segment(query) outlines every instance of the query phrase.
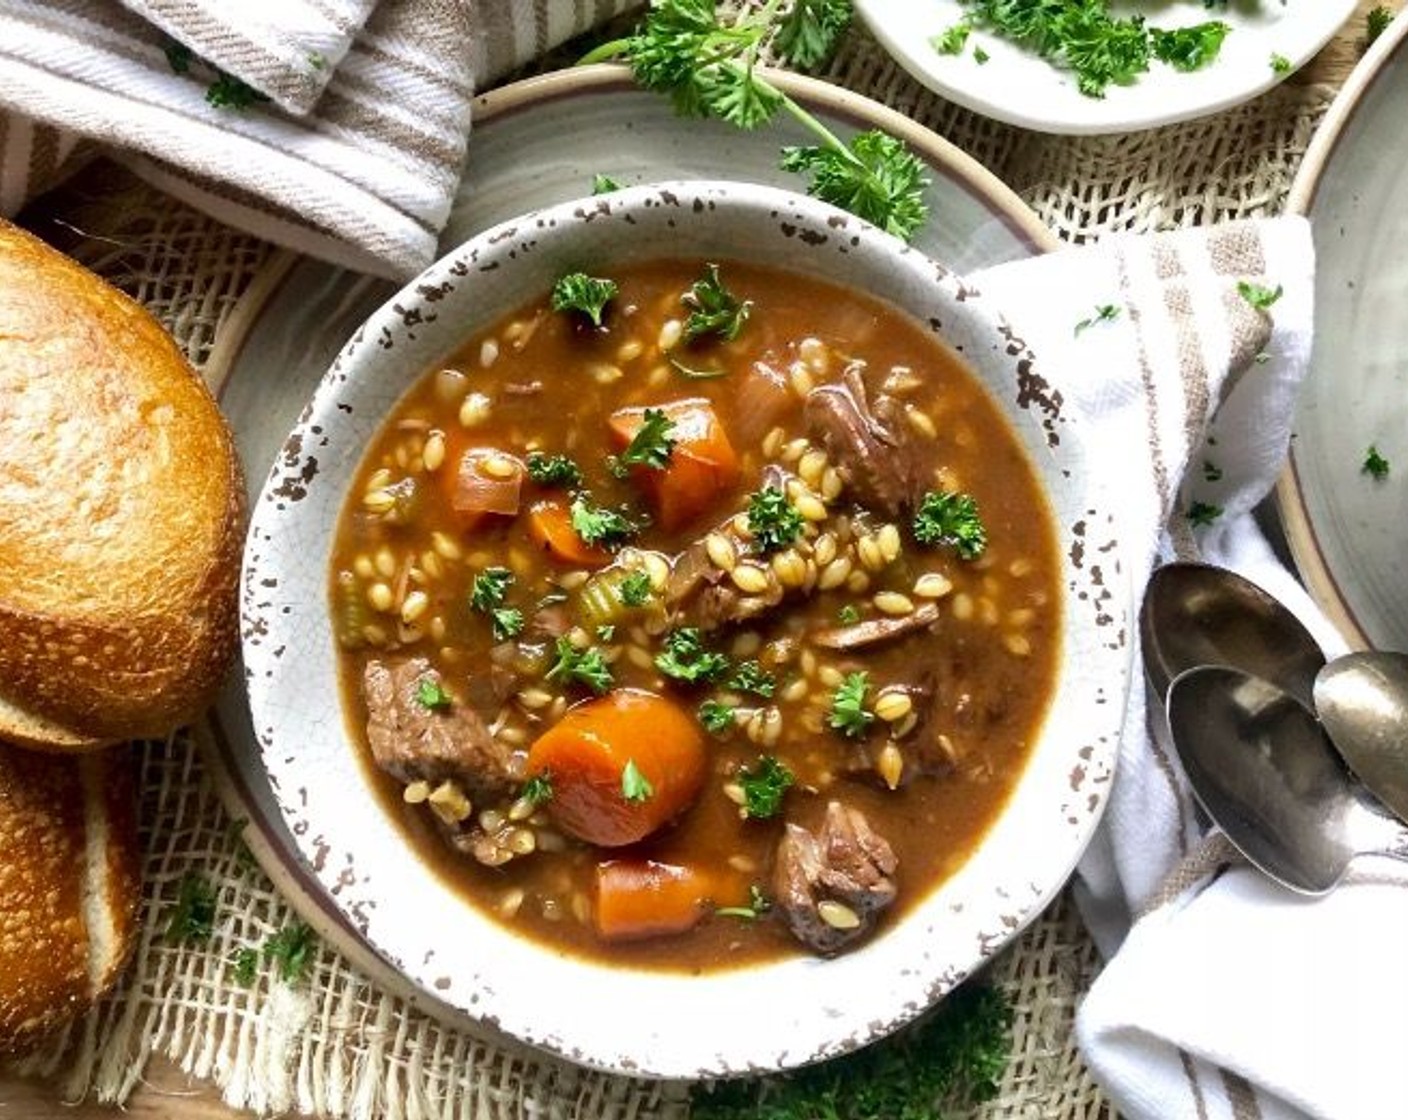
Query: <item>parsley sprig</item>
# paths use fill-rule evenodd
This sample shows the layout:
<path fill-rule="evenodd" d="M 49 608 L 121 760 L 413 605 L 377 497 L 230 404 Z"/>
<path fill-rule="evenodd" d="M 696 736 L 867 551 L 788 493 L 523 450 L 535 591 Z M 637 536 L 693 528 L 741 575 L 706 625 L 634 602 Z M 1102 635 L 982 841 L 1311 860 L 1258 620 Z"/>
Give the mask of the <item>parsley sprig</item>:
<path fill-rule="evenodd" d="M 618 459 L 622 467 L 638 465 L 657 470 L 662 470 L 668 467 L 671 454 L 676 442 L 674 435 L 676 425 L 662 409 L 646 408 L 643 414 L 643 421 Z"/>
<path fill-rule="evenodd" d="M 577 313 L 587 318 L 596 327 L 602 327 L 605 308 L 618 294 L 618 285 L 611 279 L 592 277 L 580 271 L 561 276 L 555 283 L 551 293 L 550 304 L 554 311 Z"/>
<path fill-rule="evenodd" d="M 495 640 L 502 641 L 515 636 L 523 630 L 524 617 L 520 609 L 504 606 L 507 591 L 514 581 L 514 575 L 509 569 L 500 567 L 488 567 L 478 574 L 471 585 L 470 604 L 473 609 L 489 616 Z"/>
<path fill-rule="evenodd" d="M 876 717 L 866 706 L 866 699 L 869 688 L 869 678 L 866 672 L 853 672 L 846 675 L 833 694 L 832 705 L 828 720 L 829 726 L 849 738 L 862 737 Z"/>
<path fill-rule="evenodd" d="M 828 56 L 852 17 L 848 0 L 797 0 L 780 13 L 776 1 L 756 12 L 740 11 L 729 22 L 721 22 L 713 0 L 656 0 L 638 29 L 628 37 L 603 44 L 581 59 L 584 63 L 624 58 L 641 87 L 668 94 L 680 115 L 717 118 L 744 129 L 756 129 L 784 110 L 821 141 L 815 146 L 783 149 L 782 168 L 812 175 L 809 193 L 908 240 L 928 216 L 922 192 L 927 183 L 919 160 L 898 140 L 879 131 L 860 132 L 848 145 L 759 72 L 761 50 L 771 34 L 780 57 L 795 67 L 811 67 Z"/>
<path fill-rule="evenodd" d="M 637 526 L 622 513 L 592 504 L 585 494 L 579 493 L 573 498 L 569 513 L 572 527 L 585 544 L 592 546 L 600 545 L 612 548 L 637 532 Z"/>
<path fill-rule="evenodd" d="M 656 667 L 667 676 L 688 683 L 697 683 L 716 680 L 729 671 L 729 660 L 724 654 L 706 649 L 699 629 L 695 627 L 682 627 L 669 632 L 664 641 L 664 650 L 654 658 Z"/>
<path fill-rule="evenodd" d="M 570 457 L 562 454 L 549 456 L 539 451 L 531 451 L 527 457 L 527 469 L 530 479 L 539 486 L 571 489 L 582 486 L 583 478 L 580 468 Z"/>
<path fill-rule="evenodd" d="M 704 277 L 694 283 L 689 292 L 682 297 L 682 301 L 691 311 L 684 324 L 684 336 L 691 341 L 712 334 L 730 342 L 737 338 L 751 311 L 751 301 L 740 301 L 721 281 L 718 264 L 708 263 Z"/>
<path fill-rule="evenodd" d="M 982 554 L 987 544 L 987 535 L 975 499 L 966 493 L 942 491 L 929 491 L 924 497 L 913 519 L 912 528 L 915 539 L 922 545 L 948 545 L 954 547 L 962 559 L 974 559 Z"/>
<path fill-rule="evenodd" d="M 762 755 L 752 767 L 743 767 L 738 771 L 737 779 L 744 796 L 743 811 L 748 818 L 758 820 L 771 818 L 778 813 L 787 790 L 794 784 L 795 779 L 790 769 L 773 755 Z"/>
<path fill-rule="evenodd" d="M 600 650 L 593 647 L 580 650 L 566 637 L 559 637 L 556 641 L 556 655 L 554 663 L 547 672 L 544 679 L 581 683 L 600 696 L 608 691 L 614 682 L 613 675 Z"/>
<path fill-rule="evenodd" d="M 760 552 L 767 553 L 779 550 L 792 543 L 802 532 L 804 520 L 801 514 L 792 504 L 783 490 L 773 486 L 765 486 L 750 497 L 747 514 L 747 524 L 756 546 Z"/>

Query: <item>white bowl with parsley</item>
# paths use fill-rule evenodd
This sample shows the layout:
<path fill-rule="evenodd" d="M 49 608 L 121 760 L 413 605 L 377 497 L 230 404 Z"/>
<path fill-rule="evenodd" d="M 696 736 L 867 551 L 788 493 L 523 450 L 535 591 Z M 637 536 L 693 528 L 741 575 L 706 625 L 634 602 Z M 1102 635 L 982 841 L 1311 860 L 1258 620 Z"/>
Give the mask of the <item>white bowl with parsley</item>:
<path fill-rule="evenodd" d="M 253 724 L 283 819 L 327 900 L 385 959 L 438 1003 L 575 1062 L 624 1073 L 685 1079 L 787 1069 L 857 1049 L 917 1017 L 1008 943 L 1064 885 L 1104 809 L 1130 671 L 1129 596 L 1118 523 L 1081 425 L 1000 311 L 960 277 L 878 229 L 809 197 L 747 183 L 670 182 L 630 188 L 538 211 L 485 232 L 438 262 L 374 313 L 332 365 L 253 508 L 243 581 L 244 659 Z M 892 348 L 913 344 L 933 361 L 899 363 Z"/>

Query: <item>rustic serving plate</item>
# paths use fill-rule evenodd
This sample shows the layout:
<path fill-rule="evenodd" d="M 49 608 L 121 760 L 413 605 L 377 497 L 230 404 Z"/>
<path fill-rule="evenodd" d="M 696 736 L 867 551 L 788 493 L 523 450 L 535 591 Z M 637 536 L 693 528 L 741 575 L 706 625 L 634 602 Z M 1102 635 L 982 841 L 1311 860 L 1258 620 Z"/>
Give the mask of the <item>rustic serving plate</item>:
<path fill-rule="evenodd" d="M 285 445 L 253 510 L 242 588 L 243 649 L 251 715 L 273 796 L 306 865 L 344 919 L 385 959 L 438 1001 L 574 1061 L 615 1071 L 666 1077 L 716 1076 L 792 1067 L 856 1048 L 901 1025 L 939 998 L 1015 935 L 1064 884 L 1098 820 L 1109 787 L 1129 674 L 1129 590 L 1116 518 L 1099 487 L 1102 473 L 1078 421 L 1050 391 L 1025 343 L 977 291 L 942 266 L 850 216 L 803 196 L 755 185 L 692 181 L 649 185 L 550 207 L 485 231 L 448 255 L 374 312 L 336 359 Z M 467 337 L 545 292 L 557 275 L 592 260 L 594 271 L 658 255 L 664 244 L 672 256 L 760 260 L 869 291 L 929 324 L 963 353 L 1010 421 L 1044 483 L 1058 531 L 1065 589 L 1058 686 L 1040 738 L 1008 805 L 962 869 L 881 937 L 834 961 L 801 957 L 706 976 L 632 971 L 572 957 L 515 936 L 451 892 L 415 858 L 367 783 L 343 722 L 327 593 L 329 553 L 336 521 L 366 441 L 404 389 Z"/>

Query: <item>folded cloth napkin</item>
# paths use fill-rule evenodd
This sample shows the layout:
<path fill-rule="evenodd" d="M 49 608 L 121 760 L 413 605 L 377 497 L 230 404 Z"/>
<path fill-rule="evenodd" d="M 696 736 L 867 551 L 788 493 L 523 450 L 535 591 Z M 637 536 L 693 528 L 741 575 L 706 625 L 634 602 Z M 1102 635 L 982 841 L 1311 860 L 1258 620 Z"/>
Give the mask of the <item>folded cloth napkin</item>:
<path fill-rule="evenodd" d="M 1202 818 L 1166 737 L 1152 733 L 1135 632 L 1135 672 L 1108 810 L 1078 871 L 1075 897 L 1108 963 L 1078 1012 L 1078 1038 L 1086 1059 L 1123 1114 L 1141 1118 L 1378 1118 L 1408 1114 L 1408 1031 L 1401 1010 L 1408 1002 L 1408 873 L 1386 860 L 1365 860 L 1333 895 L 1312 902 L 1294 895 L 1253 871 Z M 1237 570 L 1289 604 L 1331 655 L 1345 646 L 1268 545 L 1252 513 L 1273 486 L 1290 439 L 1294 404 L 1311 346 L 1313 255 L 1308 228 L 1301 219 L 1282 218 L 1143 237 L 1117 238 L 992 270 L 974 280 L 1004 307 L 1031 310 L 1020 330 L 1088 416 L 1129 522 L 1136 602 L 1154 565 L 1173 558 L 1201 559 Z M 1242 281 L 1281 295 L 1264 311 L 1252 305 Z"/>
<path fill-rule="evenodd" d="M 536 55 L 641 0 L 248 0 L 7 0 L 0 8 L 0 213 L 11 214 L 96 143 L 150 182 L 230 224 L 292 248 L 374 274 L 405 280 L 433 261 L 465 159 L 474 89 Z"/>

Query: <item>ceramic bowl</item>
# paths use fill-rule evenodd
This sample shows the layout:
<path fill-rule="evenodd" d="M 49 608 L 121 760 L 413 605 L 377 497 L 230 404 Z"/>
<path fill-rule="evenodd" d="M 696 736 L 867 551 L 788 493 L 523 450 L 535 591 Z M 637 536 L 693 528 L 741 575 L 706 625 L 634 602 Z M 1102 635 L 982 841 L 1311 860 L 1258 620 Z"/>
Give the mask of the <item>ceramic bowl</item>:
<path fill-rule="evenodd" d="M 390 964 L 436 999 L 520 1039 L 585 1065 L 633 1074 L 687 1079 L 790 1068 L 852 1050 L 893 1030 L 934 1003 L 1015 936 L 1064 885 L 1106 803 L 1129 675 L 1130 593 L 1115 513 L 1099 485 L 1103 473 L 1075 415 L 1051 391 L 1021 338 L 977 290 L 947 269 L 856 218 L 806 197 L 756 185 L 696 181 L 654 184 L 544 209 L 486 231 L 436 263 L 370 317 L 334 362 L 286 443 L 253 510 L 242 585 L 243 648 L 253 724 L 279 807 L 310 869 L 334 904 Z M 835 960 L 799 957 L 698 976 L 623 969 L 562 954 L 514 935 L 450 891 L 412 852 L 377 800 L 354 752 L 341 707 L 327 589 L 333 531 L 363 449 L 401 393 L 465 339 L 546 292 L 556 277 L 589 261 L 594 271 L 660 255 L 751 260 L 826 278 L 874 294 L 936 330 L 962 352 L 1008 418 L 1043 481 L 1056 523 L 1064 596 L 1057 688 L 1041 734 L 1006 807 L 963 867 L 882 935 Z"/>

